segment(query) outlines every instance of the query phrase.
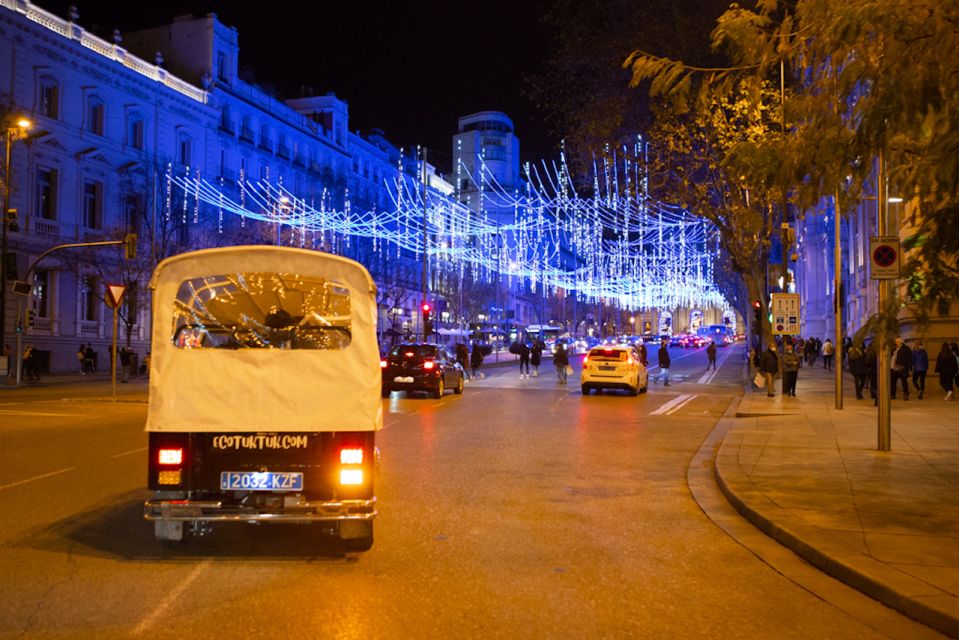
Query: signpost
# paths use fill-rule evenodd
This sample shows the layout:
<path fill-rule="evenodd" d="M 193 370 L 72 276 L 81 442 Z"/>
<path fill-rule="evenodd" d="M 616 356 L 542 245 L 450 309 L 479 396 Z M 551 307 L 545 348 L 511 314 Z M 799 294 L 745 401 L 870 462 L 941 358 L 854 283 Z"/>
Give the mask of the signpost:
<path fill-rule="evenodd" d="M 900 274 L 900 241 L 898 236 L 874 236 L 870 237 L 871 280 L 897 279 Z"/>
<path fill-rule="evenodd" d="M 116 397 L 117 340 L 118 326 L 118 309 L 125 293 L 126 287 L 120 284 L 106 284 L 106 301 L 113 311 L 113 328 L 111 358 L 111 369 L 112 395 L 115 400 Z"/>
<path fill-rule="evenodd" d="M 800 294 L 771 293 L 772 305 L 772 335 L 798 335 L 800 331 Z"/>

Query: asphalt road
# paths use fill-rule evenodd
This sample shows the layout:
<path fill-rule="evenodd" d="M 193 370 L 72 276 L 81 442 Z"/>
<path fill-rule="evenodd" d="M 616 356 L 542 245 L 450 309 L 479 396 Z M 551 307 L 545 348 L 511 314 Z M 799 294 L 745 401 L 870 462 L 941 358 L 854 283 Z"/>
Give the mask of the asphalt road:
<path fill-rule="evenodd" d="M 582 397 L 576 374 L 559 386 L 547 362 L 538 378 L 520 381 L 516 367 L 487 367 L 488 378 L 470 383 L 462 396 L 447 395 L 441 400 L 394 395 L 384 402 L 385 428 L 377 438 L 382 453 L 374 547 L 368 553 L 344 556 L 307 526 L 224 525 L 185 546 L 158 543 L 140 513 L 145 492 L 145 384 L 124 385 L 124 402 L 105 402 L 109 385 L 3 391 L 0 407 L 0 637 L 92 637 L 199 638 L 230 637 L 401 638 L 501 637 L 586 638 L 600 637 L 881 638 L 889 633 L 848 605 L 856 597 L 836 586 L 826 599 L 769 565 L 712 521 L 692 493 L 687 476 L 692 460 L 739 391 L 741 347 L 720 350 L 720 372 L 707 375 L 704 350 L 674 350 L 673 385 L 632 398 L 618 391 Z"/>

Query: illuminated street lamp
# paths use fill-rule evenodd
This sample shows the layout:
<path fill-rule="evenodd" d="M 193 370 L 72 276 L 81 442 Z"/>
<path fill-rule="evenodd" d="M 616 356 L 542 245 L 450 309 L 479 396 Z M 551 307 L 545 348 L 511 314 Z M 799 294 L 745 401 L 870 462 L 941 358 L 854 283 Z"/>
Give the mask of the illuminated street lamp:
<path fill-rule="evenodd" d="M 10 205 L 11 173 L 11 149 L 13 142 L 23 138 L 32 124 L 28 119 L 21 117 L 6 128 L 5 143 L 5 157 L 3 187 L 3 221 L 0 244 L 0 345 L 5 344 L 6 310 L 8 267 L 7 253 L 8 249 L 8 227 L 12 227 L 12 231 L 18 230 L 15 215 L 11 215 Z"/>

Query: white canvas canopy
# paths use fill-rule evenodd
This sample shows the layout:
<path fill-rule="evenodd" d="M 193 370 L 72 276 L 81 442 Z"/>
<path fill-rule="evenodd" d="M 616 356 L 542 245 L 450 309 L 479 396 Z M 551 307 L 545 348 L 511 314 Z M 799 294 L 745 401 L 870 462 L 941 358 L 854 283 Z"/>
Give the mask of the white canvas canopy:
<path fill-rule="evenodd" d="M 238 432 L 373 431 L 382 427 L 381 379 L 376 331 L 375 285 L 364 267 L 355 261 L 311 250 L 266 246 L 238 246 L 185 253 L 161 261 L 153 275 L 153 327 L 147 431 Z M 240 273 L 231 283 L 250 275 L 268 281 L 268 287 L 242 289 L 234 298 L 231 310 L 248 320 L 248 309 L 256 307 L 268 296 L 292 308 L 304 308 L 302 292 L 289 282 L 320 281 L 327 283 L 322 303 L 332 312 L 325 316 L 315 313 L 289 327 L 302 328 L 315 316 L 311 328 L 319 332 L 335 323 L 343 336 L 334 340 L 300 340 L 311 345 L 305 348 L 238 348 L 232 332 L 231 342 L 215 345 L 222 348 L 185 348 L 181 334 L 184 312 L 183 291 L 191 293 L 197 305 L 214 313 L 228 306 L 217 295 L 216 287 L 196 288 L 194 282 L 226 282 L 222 277 Z M 242 297 L 247 307 L 235 302 Z M 254 335 L 247 346 L 260 339 Z"/>

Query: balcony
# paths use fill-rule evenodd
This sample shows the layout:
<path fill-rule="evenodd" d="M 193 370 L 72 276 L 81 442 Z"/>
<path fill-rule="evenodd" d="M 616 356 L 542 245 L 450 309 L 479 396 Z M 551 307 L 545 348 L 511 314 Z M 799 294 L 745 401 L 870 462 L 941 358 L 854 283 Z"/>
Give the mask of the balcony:
<path fill-rule="evenodd" d="M 100 321 L 80 320 L 77 326 L 77 336 L 85 338 L 102 338 L 100 330 Z"/>
<path fill-rule="evenodd" d="M 32 225 L 33 231 L 36 236 L 52 239 L 57 239 L 61 237 L 60 226 L 58 221 L 41 218 L 32 218 Z"/>
<path fill-rule="evenodd" d="M 32 317 L 29 329 L 30 333 L 36 335 L 54 335 L 54 322 L 51 318 L 34 316 Z"/>

